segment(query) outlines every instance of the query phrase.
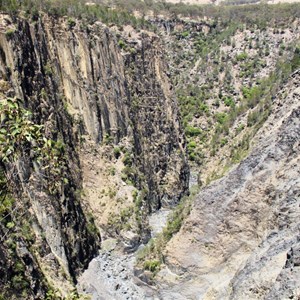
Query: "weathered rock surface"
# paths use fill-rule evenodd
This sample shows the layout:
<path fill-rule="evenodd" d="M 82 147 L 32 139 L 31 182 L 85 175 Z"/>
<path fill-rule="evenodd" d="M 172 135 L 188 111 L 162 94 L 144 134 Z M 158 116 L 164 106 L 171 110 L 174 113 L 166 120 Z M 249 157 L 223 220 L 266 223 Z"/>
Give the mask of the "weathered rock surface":
<path fill-rule="evenodd" d="M 134 150 L 136 154 L 139 172 L 145 176 L 146 186 L 148 190 L 149 206 L 150 210 L 154 211 L 162 206 L 174 205 L 179 199 L 188 187 L 188 179 L 189 173 L 187 164 L 185 161 L 185 141 L 179 121 L 179 114 L 177 104 L 174 97 L 171 86 L 168 81 L 167 70 L 167 66 L 163 59 L 164 55 L 157 36 L 152 34 L 143 33 L 140 37 L 141 43 L 136 46 L 137 53 L 127 57 L 126 62 L 126 73 L 128 80 L 128 87 L 130 103 L 130 116 L 132 121 L 134 136 Z M 141 187 L 145 186 L 144 180 L 139 180 Z M 129 44 L 133 46 L 135 42 L 128 40 Z"/>
<path fill-rule="evenodd" d="M 102 249 L 100 255 L 93 259 L 90 263 L 88 268 L 79 278 L 77 287 L 80 293 L 91 295 L 92 300 L 110 300 L 108 299 L 121 300 L 126 299 L 135 300 L 158 299 L 158 292 L 155 286 L 148 285 L 147 280 L 147 276 L 135 269 L 136 259 L 136 253 L 128 254 L 122 253 L 116 248 L 118 248 L 116 240 L 108 239 L 102 242 Z M 151 230 L 151 236 L 155 238 L 163 229 L 167 222 L 167 217 L 171 211 L 167 209 L 162 209 L 149 216 L 149 223 Z M 150 271 L 148 275 L 151 276 Z"/>
<path fill-rule="evenodd" d="M 34 231 L 46 249 L 40 257 L 36 257 L 43 269 L 54 269 L 47 273 L 54 287 L 61 289 L 60 278 L 55 272 L 60 264 L 63 277 L 71 277 L 75 282 L 77 276 L 92 258 L 96 255 L 100 240 L 92 221 L 88 222 L 80 202 L 80 194 L 83 180 L 80 160 L 86 158 L 77 150 L 86 135 L 96 143 L 106 142 L 116 144 L 124 138 L 133 142 L 133 166 L 137 170 L 134 178 L 139 188 L 144 190 L 144 205 L 148 212 L 160 207 L 175 204 L 188 188 L 188 166 L 186 160 L 185 140 L 179 122 L 177 105 L 169 85 L 162 53 L 157 36 L 143 31 L 136 40 L 128 41 L 134 51 L 130 52 L 124 51 L 119 47 L 115 34 L 106 26 L 99 22 L 92 25 L 84 25 L 78 21 L 74 28 L 64 19 L 52 19 L 44 15 L 33 22 L 20 18 L 11 19 L 8 15 L 0 15 L 0 76 L 6 89 L 1 91 L 1 97 L 14 96 L 24 100 L 24 106 L 32 112 L 34 122 L 44 125 L 45 138 L 64 143 L 64 157 L 60 162 L 64 172 L 60 177 L 47 179 L 30 156 L 30 149 L 26 150 L 17 164 L 5 167 L 15 175 L 13 188 L 20 199 L 24 199 L 24 207 L 28 208 L 28 218 L 32 219 Z M 55 185 L 55 190 L 52 194 L 47 191 L 48 184 Z M 41 272 L 37 263 L 35 272 Z M 8 28 L 11 33 L 6 35 Z"/>
<path fill-rule="evenodd" d="M 222 179 L 218 180 L 200 192 L 189 217 L 180 231 L 169 243 L 165 252 L 166 268 L 161 271 L 158 281 L 163 299 L 299 299 L 299 230 L 300 226 L 299 195 L 300 181 L 299 170 L 300 102 L 300 70 L 292 75 L 293 76 L 274 102 L 271 116 L 258 133 L 249 156 L 237 167 Z"/>
<path fill-rule="evenodd" d="M 121 300 L 126 299 L 130 300 L 149 299 L 153 299 L 153 295 L 157 291 L 133 275 L 133 271 L 135 260 L 134 255 L 126 255 L 115 252 L 103 252 L 96 258 L 92 260 L 87 271 L 83 273 L 79 280 L 79 291 L 92 296 L 92 300 L 106 300 L 110 299 Z"/>

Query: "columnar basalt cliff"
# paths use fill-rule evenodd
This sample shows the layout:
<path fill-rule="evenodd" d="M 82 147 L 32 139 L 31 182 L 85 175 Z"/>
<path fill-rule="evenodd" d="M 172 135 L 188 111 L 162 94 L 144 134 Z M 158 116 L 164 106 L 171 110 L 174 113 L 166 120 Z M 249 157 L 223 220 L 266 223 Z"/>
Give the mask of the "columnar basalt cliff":
<path fill-rule="evenodd" d="M 74 24 L 62 19 L 58 20 L 44 16 L 31 23 L 21 18 L 12 20 L 8 15 L 1 15 L 0 55 L 1 97 L 16 97 L 22 100 L 22 106 L 33 113 L 32 120 L 35 124 L 42 124 L 44 137 L 50 147 L 55 148 L 55 163 L 49 158 L 50 165 L 46 166 L 35 158 L 35 149 L 32 143 L 24 149 L 20 149 L 18 160 L 3 164 L 3 169 L 9 178 L 9 185 L 16 202 L 15 206 L 19 208 L 30 221 L 29 227 L 33 236 L 30 243 L 22 236 L 15 247 L 17 255 L 25 267 L 22 277 L 26 283 L 31 278 L 28 298 L 40 299 L 47 288 L 41 274 L 47 275 L 48 282 L 56 288 L 63 288 L 55 279 L 70 276 L 76 283 L 76 277 L 96 254 L 100 243 L 100 238 L 93 222 L 93 218 L 87 218 L 80 201 L 80 191 L 82 186 L 81 159 L 78 148 L 83 141 L 81 136 L 92 139 L 94 143 L 102 143 L 106 141 L 116 144 L 125 138 L 134 140 L 133 164 L 137 170 L 134 176 L 138 188 L 144 190 L 144 206 L 148 212 L 159 208 L 163 205 L 174 205 L 188 188 L 188 168 L 185 156 L 185 142 L 178 118 L 178 110 L 168 80 L 159 41 L 155 35 L 143 33 L 132 47 L 134 51 L 127 53 L 119 47 L 115 34 L 99 22 L 91 26 L 78 22 Z M 4 259 L 0 270 L 4 275 L 5 269 L 9 269 L 9 261 Z M 15 229 L 0 228 L 3 235 L 10 236 Z M 19 273 L 13 272 L 0 282 L 4 286 L 13 276 Z M 7 246 L 1 246 L 1 252 L 6 256 Z M 33 251 L 33 247 L 40 247 L 41 251 Z M 30 271 L 40 275 L 31 276 Z M 58 274 L 58 269 L 63 269 L 62 274 Z M 71 288 L 67 285 L 65 291 Z M 20 294 L 22 289 L 19 285 Z"/>

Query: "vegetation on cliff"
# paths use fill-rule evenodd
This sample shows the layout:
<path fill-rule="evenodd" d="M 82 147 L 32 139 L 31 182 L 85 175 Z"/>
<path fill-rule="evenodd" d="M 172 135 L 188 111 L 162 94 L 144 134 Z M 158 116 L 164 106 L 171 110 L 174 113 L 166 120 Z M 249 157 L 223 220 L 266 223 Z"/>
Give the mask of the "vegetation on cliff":
<path fill-rule="evenodd" d="M 107 1 L 103 0 L 90 2 L 85 0 L 70 0 L 66 1 L 52 0 L 43 1 L 39 0 L 28 0 L 24 1 L 12 0 L 2 0 L 0 3 L 0 10 L 7 13 L 14 15 L 21 11 L 23 11 L 34 20 L 38 19 L 39 14 L 43 12 L 55 17 L 68 16 L 75 19 L 70 19 L 70 26 L 75 24 L 76 20 L 85 19 L 89 22 L 102 21 L 103 23 L 121 25 L 129 24 L 137 28 L 143 28 L 154 29 L 150 22 L 146 21 L 145 17 L 154 13 L 154 16 L 163 15 L 167 18 L 188 17 L 199 20 L 208 19 L 214 20 L 216 26 L 218 24 L 224 28 L 233 21 L 236 23 L 250 24 L 265 28 L 277 20 L 283 24 L 292 18 L 298 18 L 300 14 L 300 3 L 269 5 L 263 4 L 236 6 L 229 2 L 219 6 L 209 5 L 192 5 L 181 3 L 174 4 L 163 1 L 156 1 L 150 0 L 146 1 L 136 0 L 115 0 Z M 139 17 L 134 16 L 134 12 L 138 13 Z"/>
<path fill-rule="evenodd" d="M 176 87 L 177 94 L 188 144 L 189 157 L 192 164 L 201 166 L 201 172 L 200 177 L 203 185 L 221 176 L 234 164 L 240 161 L 246 154 L 252 139 L 267 117 L 271 108 L 273 97 L 285 83 L 290 74 L 299 67 L 299 32 L 298 27 L 299 19 L 295 16 L 280 14 L 268 14 L 265 18 L 262 13 L 256 12 L 257 20 L 238 18 L 229 20 L 225 15 L 216 20 L 207 20 L 200 22 L 182 21 L 180 27 L 170 21 L 168 25 L 170 30 L 165 34 L 173 78 L 173 82 Z M 165 32 L 167 26 L 159 24 L 160 29 Z"/>
<path fill-rule="evenodd" d="M 233 165 L 241 161 L 247 154 L 253 138 L 270 114 L 275 95 L 287 81 L 291 73 L 300 67 L 299 26 L 300 4 L 235 6 L 192 6 L 150 1 L 122 1 L 93 3 L 77 0 L 61 1 L 1 0 L 0 10 L 9 14 L 1 43 L 1 74 L 6 84 L 19 87 L 24 95 L 24 102 L 8 97 L 0 102 L 1 123 L 0 128 L 0 233 L 4 236 L 0 251 L 5 258 L 0 267 L 1 287 L 5 287 L 2 297 L 45 297 L 55 299 L 60 298 L 44 277 L 49 267 L 43 257 L 51 256 L 52 278 L 58 274 L 59 280 L 76 282 L 76 277 L 97 251 L 99 236 L 96 224 L 101 224 L 110 236 L 128 238 L 128 250 L 133 251 L 150 237 L 146 222 L 147 214 L 160 208 L 177 204 L 187 190 L 189 172 L 185 157 L 186 143 L 190 162 L 195 168 L 201 167 L 198 184 L 207 183 L 221 176 Z M 195 193 L 183 198 L 171 216 L 163 232 L 139 253 L 139 266 L 155 274 L 165 261 L 164 248 L 172 237 L 178 232 L 189 214 Z M 89 214 L 82 212 L 80 198 L 88 199 L 92 208 Z M 97 220 L 106 210 L 108 217 L 103 223 Z M 168 55 L 169 71 L 163 55 Z M 180 119 L 174 90 L 180 107 Z M 85 162 L 85 173 L 79 169 Z M 46 134 L 44 126 L 47 122 L 49 127 Z M 12 56 L 11 64 L 7 66 L 7 60 Z M 87 183 L 87 195 L 82 183 Z M 110 179 L 120 175 L 120 180 Z"/>

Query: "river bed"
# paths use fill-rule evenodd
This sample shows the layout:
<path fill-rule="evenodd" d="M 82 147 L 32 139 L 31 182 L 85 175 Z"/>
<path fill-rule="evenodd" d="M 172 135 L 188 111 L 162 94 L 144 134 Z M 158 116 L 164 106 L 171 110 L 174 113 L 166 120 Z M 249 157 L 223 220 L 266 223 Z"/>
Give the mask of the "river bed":
<path fill-rule="evenodd" d="M 156 290 L 142 281 L 134 275 L 134 267 L 136 259 L 136 253 L 127 254 L 116 249 L 116 240 L 112 239 L 103 241 L 102 249 L 99 255 L 91 261 L 88 268 L 79 279 L 77 286 L 79 293 L 91 295 L 91 300 L 127 300 L 160 299 L 156 296 Z M 171 211 L 170 209 L 162 209 L 149 216 L 149 223 L 151 230 L 151 234 L 153 238 L 158 235 L 166 224 L 168 216 Z"/>
<path fill-rule="evenodd" d="M 78 284 L 77 286 L 79 293 L 91 295 L 91 300 L 142 300 L 146 299 L 158 300 L 157 293 L 155 289 L 139 279 L 134 274 L 134 269 L 136 258 L 136 252 L 128 254 L 117 249 L 117 241 L 114 239 L 109 239 L 102 241 L 102 248 L 99 255 L 91 261 L 87 269 L 78 280 Z M 162 208 L 149 216 L 149 225 L 151 229 L 151 235 L 153 239 L 162 231 L 167 222 L 168 217 L 172 210 Z M 191 171 L 190 180 L 190 187 L 197 183 L 197 174 L 192 172 Z"/>

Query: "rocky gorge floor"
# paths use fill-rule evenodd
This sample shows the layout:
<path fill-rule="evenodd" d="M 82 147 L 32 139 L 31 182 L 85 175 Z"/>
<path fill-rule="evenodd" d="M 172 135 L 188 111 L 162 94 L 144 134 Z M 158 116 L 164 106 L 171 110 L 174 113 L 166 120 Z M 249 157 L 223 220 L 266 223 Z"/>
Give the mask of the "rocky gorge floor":
<path fill-rule="evenodd" d="M 143 282 L 139 282 L 137 278 L 133 274 L 133 270 L 135 259 L 134 254 L 127 255 L 111 251 L 104 251 L 97 258 L 93 259 L 88 268 L 81 277 L 78 284 L 79 290 L 81 293 L 92 295 L 92 300 L 117 299 L 137 300 L 140 299 L 154 299 L 147 296 L 147 290 L 138 285 L 146 286 Z"/>
<path fill-rule="evenodd" d="M 143 246 L 142 244 L 136 252 L 128 254 L 121 250 L 115 239 L 108 239 L 103 242 L 102 249 L 100 255 L 93 259 L 90 263 L 88 268 L 79 279 L 79 282 L 77 286 L 80 293 L 91 295 L 93 300 L 124 300 L 160 299 L 157 295 L 157 289 L 143 281 L 137 276 L 135 276 L 135 269 L 136 255 Z M 166 224 L 168 216 L 172 210 L 168 209 L 162 209 L 152 214 L 149 218 L 149 223 L 151 230 L 151 236 L 155 238 L 162 230 Z"/>

